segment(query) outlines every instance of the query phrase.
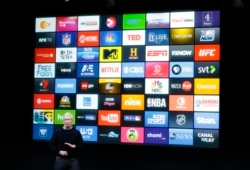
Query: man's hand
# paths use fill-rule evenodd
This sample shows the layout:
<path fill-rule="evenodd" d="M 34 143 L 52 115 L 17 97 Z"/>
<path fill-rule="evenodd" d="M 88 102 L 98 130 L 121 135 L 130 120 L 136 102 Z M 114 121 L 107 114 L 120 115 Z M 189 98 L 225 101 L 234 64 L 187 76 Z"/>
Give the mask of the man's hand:
<path fill-rule="evenodd" d="M 68 152 L 63 150 L 60 150 L 59 153 L 61 156 L 68 156 Z"/>
<path fill-rule="evenodd" d="M 67 143 L 67 142 L 64 144 L 72 148 L 75 148 L 77 146 L 75 144 Z"/>

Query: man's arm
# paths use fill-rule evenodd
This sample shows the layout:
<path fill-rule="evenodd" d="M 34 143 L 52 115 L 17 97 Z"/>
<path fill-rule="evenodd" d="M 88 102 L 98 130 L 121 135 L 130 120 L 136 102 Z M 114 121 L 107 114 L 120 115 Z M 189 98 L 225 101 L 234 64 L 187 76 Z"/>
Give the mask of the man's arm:
<path fill-rule="evenodd" d="M 58 154 L 59 153 L 59 149 L 57 145 L 57 137 L 56 133 L 54 133 L 51 138 L 49 144 L 49 148 L 53 153 Z"/>

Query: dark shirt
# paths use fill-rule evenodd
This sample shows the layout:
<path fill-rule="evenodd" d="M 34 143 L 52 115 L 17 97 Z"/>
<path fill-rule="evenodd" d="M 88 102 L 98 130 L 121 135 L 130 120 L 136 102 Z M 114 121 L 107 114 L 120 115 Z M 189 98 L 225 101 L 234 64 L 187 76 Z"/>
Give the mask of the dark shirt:
<path fill-rule="evenodd" d="M 68 156 L 67 156 L 63 158 L 69 158 L 76 157 L 79 152 L 84 146 L 84 142 L 82 138 L 81 133 L 77 130 L 73 128 L 68 130 L 65 129 L 61 128 L 57 129 L 54 133 L 49 143 L 49 146 L 51 150 L 55 155 L 60 156 L 59 153 L 60 150 L 63 150 L 68 152 Z M 65 145 L 65 142 L 67 142 L 75 145 L 77 147 L 73 148 L 68 147 L 70 146 Z"/>

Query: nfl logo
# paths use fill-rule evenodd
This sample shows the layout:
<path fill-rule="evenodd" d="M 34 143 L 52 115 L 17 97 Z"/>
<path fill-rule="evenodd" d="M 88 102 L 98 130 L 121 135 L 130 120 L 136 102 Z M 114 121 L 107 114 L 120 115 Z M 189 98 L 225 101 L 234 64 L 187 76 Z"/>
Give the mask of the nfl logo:
<path fill-rule="evenodd" d="M 62 37 L 62 44 L 64 44 L 66 46 L 70 44 L 71 42 L 71 35 L 67 33 L 65 34 L 63 34 Z"/>

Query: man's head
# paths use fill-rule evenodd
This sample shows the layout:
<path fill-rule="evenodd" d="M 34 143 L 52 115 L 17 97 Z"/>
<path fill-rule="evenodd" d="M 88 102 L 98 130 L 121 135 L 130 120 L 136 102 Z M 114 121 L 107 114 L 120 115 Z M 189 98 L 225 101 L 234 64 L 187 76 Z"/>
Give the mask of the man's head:
<path fill-rule="evenodd" d="M 73 118 L 72 114 L 68 112 L 67 111 L 64 115 L 63 119 L 64 123 L 64 127 L 65 129 L 69 129 L 72 128 Z"/>

